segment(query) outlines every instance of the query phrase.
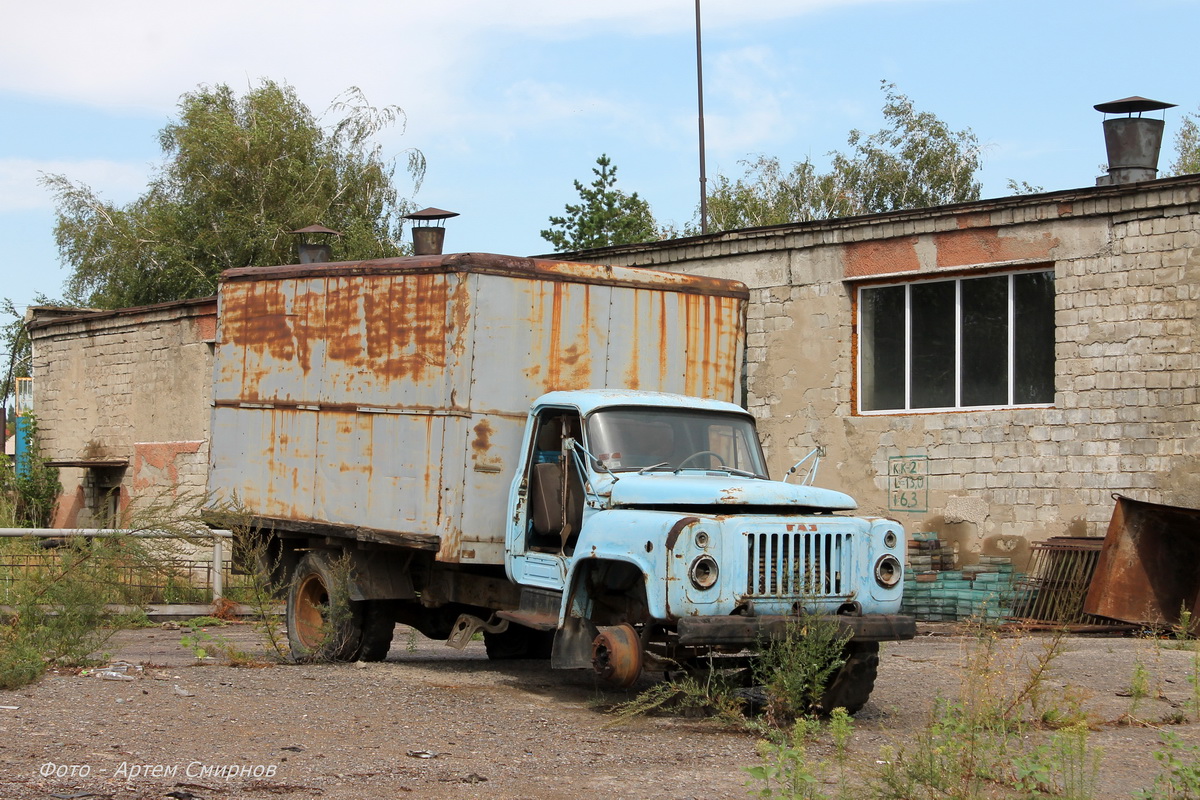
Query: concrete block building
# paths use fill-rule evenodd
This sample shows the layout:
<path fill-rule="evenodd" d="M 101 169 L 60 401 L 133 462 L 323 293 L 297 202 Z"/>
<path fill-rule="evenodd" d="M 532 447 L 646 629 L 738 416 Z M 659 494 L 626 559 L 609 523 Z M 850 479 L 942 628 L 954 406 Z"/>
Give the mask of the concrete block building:
<path fill-rule="evenodd" d="M 1200 507 L 1200 176 L 1194 175 L 835 220 L 777 226 L 571 254 L 576 259 L 740 279 L 751 287 L 745 372 L 745 404 L 756 415 L 776 478 L 816 446 L 825 450 L 818 482 L 853 494 L 865 510 L 897 517 L 912 530 L 934 531 L 971 564 L 978 555 L 1009 556 L 1020 565 L 1030 542 L 1058 535 L 1103 535 L 1117 493 L 1152 502 Z"/>
<path fill-rule="evenodd" d="M 207 474 L 213 349 L 216 331 L 216 298 L 205 298 L 116 311 L 93 312 L 44 308 L 31 308 L 28 319 L 33 351 L 34 397 L 42 455 L 59 470 L 64 491 L 55 514 L 54 527 L 90 527 L 110 524 L 136 495 L 203 493 Z"/>

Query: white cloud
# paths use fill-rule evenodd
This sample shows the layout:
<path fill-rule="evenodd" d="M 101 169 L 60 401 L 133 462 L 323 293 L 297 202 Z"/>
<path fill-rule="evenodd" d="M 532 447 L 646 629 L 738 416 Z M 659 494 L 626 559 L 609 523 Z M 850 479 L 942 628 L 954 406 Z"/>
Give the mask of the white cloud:
<path fill-rule="evenodd" d="M 28 159 L 0 158 L 0 213 L 54 208 L 52 193 L 38 182 L 46 174 L 63 174 L 74 182 L 103 188 L 104 199 L 123 204 L 138 195 L 145 189 L 148 173 L 148 166 L 101 160 L 61 161 L 39 161 Z"/>
<path fill-rule="evenodd" d="M 0 91 L 108 108 L 130 108 L 170 114 L 180 93 L 200 83 L 226 82 L 237 89 L 271 76 L 301 88 L 307 102 L 320 104 L 350 85 L 361 86 L 376 103 L 394 102 L 424 113 L 455 109 L 458 91 L 509 48 L 529 39 L 567 40 L 616 32 L 628 35 L 684 34 L 694 29 L 693 5 L 675 0 L 608 0 L 604 3 L 551 0 L 464 0 L 442 3 L 405 3 L 382 0 L 350 0 L 335 6 L 310 0 L 214 0 L 198 5 L 131 0 L 115 0 L 101 4 L 79 0 L 18 4 L 6 14 L 7 41 L 0 51 Z M 727 0 L 706 0 L 702 11 L 706 32 L 800 16 L 847 0 L 762 0 L 749 4 Z M 876 3 L 898 0 L 855 0 Z"/>

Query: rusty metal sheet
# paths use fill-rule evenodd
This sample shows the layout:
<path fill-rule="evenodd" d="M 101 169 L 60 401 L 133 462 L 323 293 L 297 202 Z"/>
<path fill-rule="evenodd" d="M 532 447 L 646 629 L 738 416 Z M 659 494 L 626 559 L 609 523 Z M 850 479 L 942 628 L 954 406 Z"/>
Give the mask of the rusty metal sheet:
<path fill-rule="evenodd" d="M 211 491 L 218 498 L 235 494 L 257 515 L 440 537 L 439 560 L 494 564 L 502 561 L 507 501 L 530 401 L 546 392 L 564 389 L 623 388 L 675 392 L 733 401 L 740 377 L 745 287 L 738 283 L 623 268 L 471 254 L 231 271 L 222 276 L 214 374 Z"/>
<path fill-rule="evenodd" d="M 1191 611 L 1194 620 L 1199 620 L 1200 578 L 1200 510 L 1149 503 L 1115 495 L 1116 504 L 1104 542 L 1100 557 L 1084 606 L 1086 612 L 1132 623 L 1153 626 L 1167 626 L 1179 624 L 1181 608 Z"/>
<path fill-rule="evenodd" d="M 550 280 L 641 288 L 674 289 L 694 294 L 711 294 L 748 300 L 748 288 L 740 281 L 635 268 L 480 253 L 461 253 L 445 255 L 431 255 L 309 265 L 288 265 L 272 267 L 250 267 L 227 270 L 220 276 L 223 284 L 245 281 L 253 282 L 272 279 L 289 279 L 334 275 L 345 277 L 372 274 L 461 273 L 492 274 L 540 280 Z"/>

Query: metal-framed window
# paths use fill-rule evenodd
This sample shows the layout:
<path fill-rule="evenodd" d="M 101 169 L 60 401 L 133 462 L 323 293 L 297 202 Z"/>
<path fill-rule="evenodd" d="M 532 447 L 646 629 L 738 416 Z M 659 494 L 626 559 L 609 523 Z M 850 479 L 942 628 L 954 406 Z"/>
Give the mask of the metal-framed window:
<path fill-rule="evenodd" d="M 1041 270 L 859 287 L 858 292 L 858 404 L 860 413 L 973 409 L 1046 405 L 1054 403 L 1054 271 Z"/>

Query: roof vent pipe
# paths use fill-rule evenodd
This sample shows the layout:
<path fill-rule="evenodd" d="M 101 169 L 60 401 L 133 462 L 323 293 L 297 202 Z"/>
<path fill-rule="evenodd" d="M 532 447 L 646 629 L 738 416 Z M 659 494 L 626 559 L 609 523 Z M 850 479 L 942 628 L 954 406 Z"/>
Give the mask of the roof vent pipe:
<path fill-rule="evenodd" d="M 1176 105 L 1134 96 L 1119 100 L 1095 105 L 1095 109 L 1105 114 L 1122 114 L 1126 116 L 1106 118 L 1103 123 L 1108 162 L 1108 174 L 1097 178 L 1097 185 L 1114 185 L 1153 180 L 1156 176 L 1165 123 L 1163 119 L 1146 118 L 1141 116 L 1142 112 L 1164 110 Z"/>
<path fill-rule="evenodd" d="M 445 219 L 458 216 L 457 212 L 446 211 L 438 208 L 431 207 L 404 216 L 405 219 L 413 220 L 413 249 L 414 255 L 442 255 L 444 246 L 445 229 L 442 225 Z"/>
<path fill-rule="evenodd" d="M 288 232 L 297 236 L 297 252 L 299 264 L 326 263 L 332 261 L 332 245 L 329 240 L 329 236 L 341 236 L 341 233 L 318 224 L 314 224 L 306 227 Z"/>

